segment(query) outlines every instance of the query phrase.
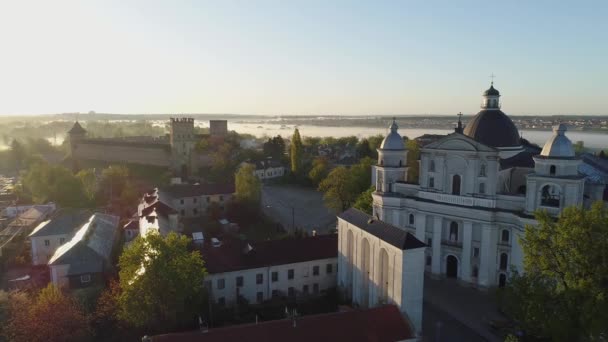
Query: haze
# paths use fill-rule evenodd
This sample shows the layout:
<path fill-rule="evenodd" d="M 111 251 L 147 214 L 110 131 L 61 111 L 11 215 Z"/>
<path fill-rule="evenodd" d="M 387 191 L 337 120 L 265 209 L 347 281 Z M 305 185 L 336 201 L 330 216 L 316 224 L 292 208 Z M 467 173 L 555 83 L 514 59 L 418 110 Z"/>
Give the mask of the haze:
<path fill-rule="evenodd" d="M 608 47 L 605 36 L 608 31 L 608 3 L 604 1 L 526 1 L 480 2 L 330 1 L 5 1 L 0 3 L 0 114 L 33 114 L 94 111 L 109 113 L 202 113 L 352 115 L 389 114 L 432 114 L 473 113 L 478 111 L 481 92 L 489 86 L 491 73 L 496 74 L 495 85 L 503 95 L 503 109 L 510 114 L 607 114 L 605 100 Z"/>

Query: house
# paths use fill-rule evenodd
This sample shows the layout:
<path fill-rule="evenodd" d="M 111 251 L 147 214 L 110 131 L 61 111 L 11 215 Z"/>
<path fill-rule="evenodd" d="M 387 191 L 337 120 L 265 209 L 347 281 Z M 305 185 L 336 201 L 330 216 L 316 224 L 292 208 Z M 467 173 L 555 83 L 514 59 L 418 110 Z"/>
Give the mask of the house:
<path fill-rule="evenodd" d="M 140 232 L 140 228 L 139 219 L 130 219 L 123 227 L 123 228 L 125 236 L 125 241 L 128 242 L 132 241 L 136 237 L 138 236 Z"/>
<path fill-rule="evenodd" d="M 150 342 L 192 342 L 196 341 L 217 342 L 239 342 L 243 341 L 278 342 L 289 341 L 293 342 L 326 341 L 373 342 L 410 342 L 417 341 L 416 335 L 410 327 L 396 306 L 388 305 L 374 308 L 305 316 L 278 320 L 196 331 L 161 335 L 150 337 L 144 337 L 141 341 Z"/>
<path fill-rule="evenodd" d="M 337 272 L 337 235 L 333 234 L 296 239 L 275 240 L 252 243 L 226 239 L 220 244 L 205 243 L 201 251 L 208 274 L 205 280 L 205 285 L 215 302 L 221 305 L 229 306 L 235 303 L 239 295 L 252 303 L 260 303 L 273 297 L 291 297 L 314 296 L 336 286 Z"/>
<path fill-rule="evenodd" d="M 32 265 L 45 265 L 53 255 L 58 248 L 66 242 L 69 241 L 75 232 L 86 220 L 92 214 L 88 210 L 68 209 L 60 209 L 47 220 L 40 223 L 29 235 L 31 245 Z"/>
<path fill-rule="evenodd" d="M 247 164 L 252 164 L 255 168 L 254 174 L 261 180 L 273 179 L 281 177 L 286 174 L 287 169 L 281 162 L 268 158 L 269 159 L 254 161 L 245 161 L 240 165 Z"/>
<path fill-rule="evenodd" d="M 17 205 L 12 205 L 8 206 L 2 211 L 2 215 L 10 218 L 14 218 L 27 211 L 32 208 L 36 208 L 42 211 L 46 211 L 48 210 L 52 211 L 56 210 L 56 205 L 51 202 L 47 204 L 39 204 Z"/>
<path fill-rule="evenodd" d="M 138 206 L 138 219 L 139 235 L 144 236 L 151 230 L 156 230 L 163 236 L 172 231 L 177 232 L 181 231 L 179 221 L 178 212 L 166 203 L 160 200 L 158 189 L 154 189 L 154 190 L 145 194 L 144 195 Z"/>
<path fill-rule="evenodd" d="M 22 213 L 9 223 L 6 228 L 0 231 L 0 257 L 2 254 L 2 249 L 12 241 L 14 241 L 14 237 L 23 236 L 30 233 L 30 231 L 48 217 L 54 209 L 48 206 L 35 206 Z"/>
<path fill-rule="evenodd" d="M 181 218 L 189 218 L 200 217 L 206 215 L 210 206 L 215 203 L 223 211 L 226 205 L 234 195 L 235 191 L 235 184 L 172 184 L 157 191 L 158 200 L 177 210 Z"/>
<path fill-rule="evenodd" d="M 106 214 L 96 213 L 89 216 L 85 222 L 80 226 L 70 241 L 59 247 L 48 263 L 51 275 L 51 282 L 58 287 L 65 287 L 73 289 L 103 284 L 104 273 L 112 269 L 112 252 L 118 236 L 118 229 L 119 217 Z"/>

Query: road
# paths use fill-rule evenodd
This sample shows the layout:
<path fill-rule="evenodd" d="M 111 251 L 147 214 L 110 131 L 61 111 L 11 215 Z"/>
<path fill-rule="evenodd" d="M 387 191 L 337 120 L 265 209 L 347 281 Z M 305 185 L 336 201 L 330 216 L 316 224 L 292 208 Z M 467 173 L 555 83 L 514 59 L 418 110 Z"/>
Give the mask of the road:
<path fill-rule="evenodd" d="M 262 204 L 264 212 L 267 216 L 283 225 L 285 229 L 291 232 L 294 224 L 296 228 L 305 229 L 309 234 L 314 230 L 321 234 L 327 233 L 331 229 L 335 228 L 336 222 L 336 215 L 324 206 L 322 197 L 322 193 L 312 189 L 290 185 L 264 185 L 262 188 Z"/>

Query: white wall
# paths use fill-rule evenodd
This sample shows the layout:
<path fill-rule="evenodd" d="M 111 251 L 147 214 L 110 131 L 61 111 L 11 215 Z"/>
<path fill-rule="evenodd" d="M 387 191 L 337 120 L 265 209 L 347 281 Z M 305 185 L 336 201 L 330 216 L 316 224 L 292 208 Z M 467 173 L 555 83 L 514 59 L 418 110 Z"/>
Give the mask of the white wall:
<path fill-rule="evenodd" d="M 71 235 L 67 234 L 61 234 L 63 235 L 40 236 L 30 237 L 31 244 L 32 264 L 35 265 L 46 265 L 57 249 L 64 243 L 69 242 Z M 48 246 L 44 245 L 46 240 L 48 240 L 49 244 Z M 62 244 L 61 241 L 62 237 L 64 239 Z"/>

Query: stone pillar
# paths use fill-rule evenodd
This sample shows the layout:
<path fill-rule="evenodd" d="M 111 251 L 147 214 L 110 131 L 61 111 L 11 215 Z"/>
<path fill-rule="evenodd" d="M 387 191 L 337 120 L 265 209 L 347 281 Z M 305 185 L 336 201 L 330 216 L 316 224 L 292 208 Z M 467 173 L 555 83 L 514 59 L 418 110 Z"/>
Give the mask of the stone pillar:
<path fill-rule="evenodd" d="M 416 236 L 416 238 L 425 243 L 426 243 L 426 215 L 421 213 L 417 213 L 415 216 Z"/>
<path fill-rule="evenodd" d="M 472 229 L 473 223 L 470 221 L 464 221 L 463 228 L 463 245 L 461 261 L 461 280 L 467 282 L 471 282 L 471 253 L 472 233 Z"/>
<path fill-rule="evenodd" d="M 432 273 L 436 275 L 441 275 L 441 250 L 442 228 L 442 220 L 443 220 L 441 216 L 434 216 L 433 236 L 432 245 Z"/>
<path fill-rule="evenodd" d="M 495 275 L 497 266 L 496 262 L 497 246 L 497 233 L 496 228 L 488 224 L 482 224 L 482 232 L 480 260 L 479 281 L 479 285 L 487 287 L 494 285 L 495 281 Z"/>

